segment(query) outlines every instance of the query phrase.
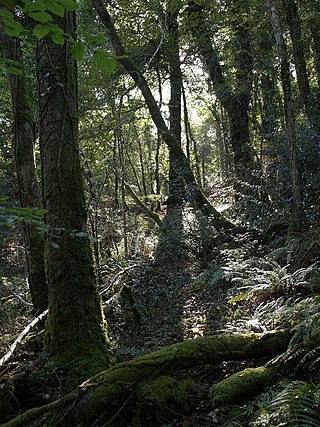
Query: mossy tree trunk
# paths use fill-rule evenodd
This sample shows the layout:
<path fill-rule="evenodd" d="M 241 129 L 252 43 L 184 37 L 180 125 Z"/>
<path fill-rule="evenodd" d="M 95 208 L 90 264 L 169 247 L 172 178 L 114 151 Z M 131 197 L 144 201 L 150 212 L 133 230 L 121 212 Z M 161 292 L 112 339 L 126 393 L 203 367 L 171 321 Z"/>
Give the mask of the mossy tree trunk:
<path fill-rule="evenodd" d="M 319 105 L 313 105 L 314 103 L 311 96 L 311 92 L 306 62 L 302 37 L 301 22 L 296 1 L 294 0 L 281 0 L 284 8 L 287 23 L 289 28 L 292 44 L 297 80 L 298 85 L 302 100 L 304 104 L 307 117 L 310 125 L 319 134 L 320 126 L 318 114 Z"/>
<path fill-rule="evenodd" d="M 207 20 L 207 11 L 203 3 L 194 1 L 188 3 L 187 15 L 187 22 L 193 37 L 194 43 L 206 67 L 217 97 L 228 114 L 230 133 L 230 141 L 234 155 L 235 174 L 238 181 L 237 189 L 242 193 L 246 193 L 248 187 L 240 183 L 259 184 L 260 180 L 253 171 L 261 169 L 255 158 L 254 150 L 250 144 L 249 121 L 248 111 L 252 88 L 252 55 L 250 49 L 249 12 L 249 4 L 247 0 L 232 1 L 227 4 L 231 15 L 232 31 L 234 35 L 236 76 L 235 89 L 232 90 L 223 71 L 218 53 L 211 44 L 212 33 Z"/>
<path fill-rule="evenodd" d="M 175 1 L 169 1 L 165 21 L 168 22 L 168 47 L 167 56 L 169 65 L 170 83 L 169 119 L 170 125 L 170 130 L 175 137 L 181 149 L 181 109 L 182 81 L 183 83 L 181 68 L 179 50 L 179 29 L 177 20 L 180 8 Z M 176 205 L 181 207 L 184 197 L 184 190 L 183 173 L 180 171 L 179 164 L 176 160 L 172 152 L 170 152 L 169 186 L 169 199 L 171 198 L 172 202 L 168 204 L 168 209 Z"/>
<path fill-rule="evenodd" d="M 287 48 L 284 40 L 280 18 L 276 1 L 274 0 L 268 0 L 272 25 L 277 48 L 278 55 L 280 60 L 281 72 L 281 79 L 283 91 L 285 117 L 287 129 L 287 134 L 289 149 L 289 155 L 292 190 L 293 202 L 291 224 L 292 231 L 299 231 L 302 227 L 304 218 L 303 201 L 303 195 L 300 170 L 297 151 L 296 130 L 295 112 L 291 81 L 290 65 L 287 52 Z"/>
<path fill-rule="evenodd" d="M 37 54 L 37 65 L 39 100 L 39 128 L 43 178 L 44 205 L 47 210 L 46 222 L 50 228 L 46 238 L 45 261 L 49 292 L 49 312 L 46 330 L 45 349 L 55 361 L 67 365 L 72 363 L 73 372 L 80 377 L 86 376 L 89 370 L 95 372 L 108 367 L 107 341 L 101 307 L 97 292 L 92 260 L 92 255 L 87 230 L 87 217 L 83 178 L 81 172 L 78 136 L 77 90 L 76 65 L 70 54 L 70 44 L 65 42 L 63 46 L 54 43 L 47 37 L 39 42 Z M 67 33 L 75 36 L 75 14 L 67 11 L 64 17 L 55 19 L 55 23 Z"/>
<path fill-rule="evenodd" d="M 13 145 L 15 164 L 18 183 L 19 195 L 21 207 L 26 208 L 33 208 L 37 209 L 41 208 L 41 195 L 37 177 L 35 159 L 35 123 L 32 109 L 30 103 L 28 89 L 25 74 L 15 74 L 8 72 L 8 80 L 11 94 L 13 119 Z M 25 223 L 23 228 L 25 237 L 29 287 L 33 304 L 36 311 L 40 313 L 47 309 L 48 303 L 48 293 L 45 273 L 44 258 L 44 239 L 43 234 L 38 231 L 35 226 Z M 3 58 L 8 61 L 14 61 L 18 66 L 23 67 L 20 43 L 19 38 L 6 36 L 2 28 L 3 24 L 0 21 L 0 39 L 2 47 Z"/>

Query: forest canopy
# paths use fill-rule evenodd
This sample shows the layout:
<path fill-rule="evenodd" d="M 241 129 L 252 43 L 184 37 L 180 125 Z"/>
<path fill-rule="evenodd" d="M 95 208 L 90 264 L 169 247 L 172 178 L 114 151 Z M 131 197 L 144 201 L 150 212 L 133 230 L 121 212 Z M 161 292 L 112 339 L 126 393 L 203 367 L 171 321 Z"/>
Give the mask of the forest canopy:
<path fill-rule="evenodd" d="M 145 1 L 87 0 L 2 0 L 0 6 L 0 248 L 1 354 L 0 419 L 4 426 L 251 426 L 318 426 L 320 422 L 319 393 L 320 194 L 319 190 L 320 138 L 320 5 L 318 1 L 292 0 L 149 0 Z"/>

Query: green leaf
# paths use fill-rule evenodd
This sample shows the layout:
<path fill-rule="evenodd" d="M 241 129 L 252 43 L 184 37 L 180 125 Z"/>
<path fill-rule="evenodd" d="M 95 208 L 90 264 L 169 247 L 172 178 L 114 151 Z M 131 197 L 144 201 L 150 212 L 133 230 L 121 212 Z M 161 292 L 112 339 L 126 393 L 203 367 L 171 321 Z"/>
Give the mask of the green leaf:
<path fill-rule="evenodd" d="M 75 42 L 71 48 L 71 52 L 73 59 L 77 60 L 75 61 L 80 61 L 83 59 L 85 52 L 85 45 L 81 42 Z"/>
<path fill-rule="evenodd" d="M 8 69 L 7 67 L 7 71 L 9 74 L 18 75 L 22 75 L 23 73 L 22 69 L 20 68 L 13 67 L 9 67 Z"/>
<path fill-rule="evenodd" d="M 88 43 L 105 43 L 106 39 L 105 36 L 101 35 L 96 35 L 92 34 L 90 35 L 86 35 L 85 38 Z"/>
<path fill-rule="evenodd" d="M 19 22 L 15 21 L 14 17 L 13 17 L 12 13 L 6 10 L 1 10 L 0 8 L 0 15 L 3 19 L 3 22 L 5 26 L 5 33 L 9 36 L 19 36 L 22 31 L 23 31 L 23 27 Z"/>
<path fill-rule="evenodd" d="M 34 19 L 34 20 L 38 22 L 42 22 L 44 23 L 52 21 L 52 17 L 49 13 L 43 12 L 33 12 L 29 13 L 29 16 Z"/>
<path fill-rule="evenodd" d="M 57 1 L 53 0 L 46 0 L 46 6 L 49 11 L 58 16 L 63 17 L 65 13 L 65 8 L 60 5 Z"/>
<path fill-rule="evenodd" d="M 2 0 L 2 5 L 7 8 L 11 10 L 14 10 L 18 2 L 15 0 Z"/>
<path fill-rule="evenodd" d="M 36 12 L 40 11 L 42 12 L 46 10 L 46 8 L 45 4 L 37 2 L 33 3 L 27 5 L 24 10 L 26 14 L 30 14 L 32 12 Z"/>
<path fill-rule="evenodd" d="M 79 8 L 78 7 L 77 3 L 73 0 L 57 0 L 62 6 L 65 10 L 74 11 L 75 11 Z"/>
<path fill-rule="evenodd" d="M 96 66 L 102 71 L 108 73 L 113 73 L 116 69 L 116 63 L 115 59 L 110 53 L 99 50 L 98 50 L 93 53 L 93 60 Z"/>
<path fill-rule="evenodd" d="M 238 295 L 232 298 L 227 302 L 230 304 L 234 304 L 232 303 L 238 302 L 244 300 L 250 299 L 253 295 L 252 293 L 243 293 L 245 294 Z"/>
<path fill-rule="evenodd" d="M 51 246 L 56 249 L 58 249 L 60 247 L 59 244 L 56 243 L 52 241 L 50 241 Z"/>
<path fill-rule="evenodd" d="M 5 34 L 11 37 L 17 37 L 21 34 L 22 30 L 15 29 L 11 28 L 6 25 L 5 26 Z"/>
<path fill-rule="evenodd" d="M 8 21 L 15 21 L 13 16 L 12 12 L 9 11 L 4 9 L 0 9 L 0 16 L 3 17 L 3 18 L 5 22 Z"/>
<path fill-rule="evenodd" d="M 63 36 L 63 34 L 62 34 L 57 33 L 52 35 L 52 40 L 55 44 L 62 45 L 64 44 L 65 40 Z"/>
<path fill-rule="evenodd" d="M 79 237 L 84 238 L 82 237 L 87 237 L 87 233 L 85 232 L 77 232 L 79 233 L 75 233 L 76 238 L 77 237 Z"/>
<path fill-rule="evenodd" d="M 35 214 L 36 215 L 40 217 L 43 217 L 47 212 L 47 210 L 45 209 L 40 209 L 36 211 Z"/>
<path fill-rule="evenodd" d="M 50 31 L 46 26 L 40 25 L 36 25 L 36 26 L 33 30 L 34 35 L 36 36 L 38 40 L 40 40 L 47 35 Z"/>

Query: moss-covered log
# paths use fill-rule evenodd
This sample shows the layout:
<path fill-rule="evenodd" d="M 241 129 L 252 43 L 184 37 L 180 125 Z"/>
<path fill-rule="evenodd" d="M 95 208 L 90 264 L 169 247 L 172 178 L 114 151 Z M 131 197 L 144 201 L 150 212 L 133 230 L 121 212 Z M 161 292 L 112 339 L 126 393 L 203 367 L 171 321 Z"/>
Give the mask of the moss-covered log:
<path fill-rule="evenodd" d="M 256 368 L 248 368 L 236 373 L 212 386 L 210 392 L 210 396 L 212 407 L 215 408 L 227 404 L 232 404 L 246 400 L 259 394 L 266 388 L 274 384 L 278 377 L 278 370 L 274 367 L 258 367 Z"/>
<path fill-rule="evenodd" d="M 222 335 L 200 338 L 173 345 L 147 355 L 139 357 L 131 361 L 120 363 L 110 369 L 95 376 L 81 385 L 78 389 L 62 399 L 39 408 L 32 409 L 5 424 L 6 427 L 14 427 L 27 425 L 31 427 L 43 425 L 58 426 L 74 425 L 81 426 L 91 426 L 99 419 L 98 425 L 108 422 L 125 402 L 133 402 L 137 398 L 139 387 L 144 381 L 151 381 L 159 376 L 169 374 L 179 369 L 192 367 L 200 362 L 218 364 L 223 361 L 267 357 L 271 357 L 285 351 L 289 342 L 289 333 L 282 331 L 277 331 L 266 334 Z M 122 425 L 116 423 L 111 425 Z"/>

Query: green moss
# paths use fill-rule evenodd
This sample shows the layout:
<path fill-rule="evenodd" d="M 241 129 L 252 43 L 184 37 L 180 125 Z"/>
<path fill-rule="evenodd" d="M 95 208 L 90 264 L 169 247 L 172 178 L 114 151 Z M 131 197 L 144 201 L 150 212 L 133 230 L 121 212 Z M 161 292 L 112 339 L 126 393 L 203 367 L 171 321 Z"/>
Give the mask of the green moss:
<path fill-rule="evenodd" d="M 248 368 L 229 377 L 214 385 L 213 386 L 210 391 L 210 396 L 212 407 L 215 408 L 227 404 L 233 404 L 260 394 L 265 388 L 274 384 L 277 379 L 277 370 L 274 368 L 259 367 L 257 368 Z"/>
<path fill-rule="evenodd" d="M 161 405 L 167 405 L 170 403 L 174 403 L 180 406 L 185 407 L 186 403 L 186 392 L 192 389 L 195 389 L 196 385 L 192 380 L 187 380 L 179 381 L 170 376 L 159 376 L 154 381 L 142 384 L 138 393 L 141 399 L 141 397 L 144 399 L 150 400 L 155 403 Z"/>
<path fill-rule="evenodd" d="M 147 381 L 152 381 L 144 392 L 159 402 L 171 396 L 175 399 L 173 403 L 182 402 L 185 394 L 182 383 L 177 383 L 170 377 L 161 377 L 158 383 L 157 378 L 164 374 L 168 375 L 178 369 L 189 368 L 200 361 L 217 364 L 229 360 L 238 360 L 266 356 L 271 357 L 285 350 L 289 341 L 289 335 L 281 331 L 265 334 L 225 335 L 199 338 L 176 344 L 147 355 L 142 356 L 130 361 L 120 363 L 92 377 L 85 383 L 71 402 L 59 401 L 53 409 L 50 405 L 40 408 L 38 413 L 34 413 L 34 417 L 41 416 L 44 410 L 48 421 L 53 417 L 63 417 L 64 425 L 80 425 L 83 419 L 88 423 L 95 421 L 97 414 L 107 419 L 110 415 L 110 405 L 118 404 L 128 397 L 128 393 L 132 393 L 137 386 L 142 385 Z M 90 360 L 80 355 L 73 363 L 79 363 L 78 368 L 81 375 L 88 373 L 90 369 L 96 370 L 98 365 L 90 366 Z M 164 394 L 159 393 L 164 384 L 168 387 Z M 93 360 L 100 360 L 93 354 Z M 69 411 L 72 406 L 77 411 Z M 240 386 L 240 395 L 244 394 Z M 76 372 L 75 365 L 71 371 Z M 60 425 L 57 423 L 49 425 Z M 20 422 L 21 426 L 26 425 Z M 37 424 L 27 424 L 32 426 Z"/>

